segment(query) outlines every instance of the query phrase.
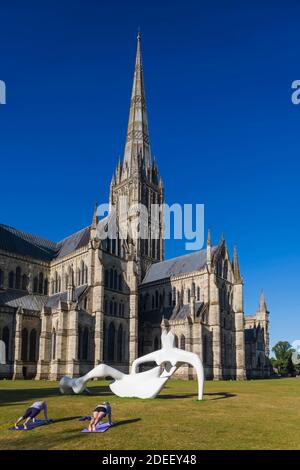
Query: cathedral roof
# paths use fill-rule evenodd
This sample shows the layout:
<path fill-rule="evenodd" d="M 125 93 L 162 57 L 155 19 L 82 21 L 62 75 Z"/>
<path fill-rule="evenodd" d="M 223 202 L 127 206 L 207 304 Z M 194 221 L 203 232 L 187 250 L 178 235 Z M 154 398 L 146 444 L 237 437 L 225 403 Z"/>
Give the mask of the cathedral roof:
<path fill-rule="evenodd" d="M 191 253 L 167 260 L 160 262 L 152 264 L 148 270 L 142 283 L 143 284 L 154 282 L 159 280 L 166 279 L 171 277 L 198 271 L 204 267 L 206 263 L 206 256 L 207 252 L 205 248 L 203 250 Z M 214 246 L 212 249 L 212 255 L 214 254 L 218 247 Z"/>
<path fill-rule="evenodd" d="M 183 320 L 190 316 L 191 314 L 191 308 L 189 304 L 183 304 L 177 311 L 176 306 L 173 310 L 172 314 L 169 319 L 170 321 L 175 320 Z M 198 317 L 203 310 L 206 305 L 205 303 L 201 302 L 195 302 L 195 308 L 196 316 Z"/>
<path fill-rule="evenodd" d="M 46 261 L 49 261 L 55 258 L 62 257 L 88 244 L 90 237 L 90 227 L 85 228 L 57 243 L 16 229 L 6 225 L 0 224 L 0 250 L 8 251 L 14 253 Z"/>
<path fill-rule="evenodd" d="M 176 306 L 175 307 L 169 306 L 165 307 L 161 310 L 162 309 L 156 309 L 142 312 L 141 317 L 144 322 L 148 322 L 152 324 L 160 324 L 163 318 L 170 321 L 174 320 L 176 321 L 180 320 L 184 320 L 189 317 L 190 317 L 191 313 L 191 308 L 189 304 L 183 304 L 178 310 Z M 207 306 L 207 303 L 200 302 L 196 301 L 195 304 L 195 309 L 196 317 L 199 317 L 204 310 Z"/>
<path fill-rule="evenodd" d="M 16 308 L 20 307 L 26 310 L 35 311 L 40 311 L 43 307 L 47 300 L 47 296 L 41 295 L 23 293 L 18 290 L 7 290 L 7 291 L 0 293 L 0 306 L 4 306 Z"/>
<path fill-rule="evenodd" d="M 90 237 L 90 227 L 87 227 L 71 235 L 60 242 L 56 244 L 57 248 L 57 252 L 56 257 L 62 257 L 67 255 L 80 248 L 85 246 L 89 243 Z"/>
<path fill-rule="evenodd" d="M 60 301 L 64 301 L 63 302 L 67 301 L 67 291 L 60 293 L 49 296 L 46 305 L 46 307 L 54 308 L 58 307 Z M 83 292 L 87 289 L 88 285 L 87 284 L 74 288 L 73 299 L 73 301 L 77 301 Z"/>
<path fill-rule="evenodd" d="M 0 224 L 0 249 L 2 250 L 20 254 L 22 255 L 40 259 L 43 260 L 51 260 L 55 256 L 56 250 L 56 243 L 24 232 L 16 229 L 9 226 Z"/>

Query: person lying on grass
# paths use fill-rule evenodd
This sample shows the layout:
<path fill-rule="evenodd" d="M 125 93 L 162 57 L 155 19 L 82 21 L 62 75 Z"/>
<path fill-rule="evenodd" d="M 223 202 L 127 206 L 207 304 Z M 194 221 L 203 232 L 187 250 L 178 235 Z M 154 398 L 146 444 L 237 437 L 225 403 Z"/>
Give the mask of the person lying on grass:
<path fill-rule="evenodd" d="M 15 427 L 18 428 L 19 423 L 24 420 L 25 420 L 24 425 L 24 429 L 27 429 L 27 425 L 31 419 L 34 423 L 38 414 L 43 410 L 44 414 L 44 417 L 47 422 L 51 422 L 48 418 L 47 411 L 47 406 L 45 401 L 36 401 L 38 402 L 34 402 L 25 412 L 24 415 L 19 418 L 15 424 Z"/>
<path fill-rule="evenodd" d="M 112 411 L 109 402 L 104 402 L 101 404 L 96 406 L 96 408 L 94 409 L 92 418 L 88 429 L 89 429 L 90 432 L 96 432 L 96 427 L 101 421 L 104 418 L 108 415 L 108 419 L 109 425 L 112 425 Z"/>

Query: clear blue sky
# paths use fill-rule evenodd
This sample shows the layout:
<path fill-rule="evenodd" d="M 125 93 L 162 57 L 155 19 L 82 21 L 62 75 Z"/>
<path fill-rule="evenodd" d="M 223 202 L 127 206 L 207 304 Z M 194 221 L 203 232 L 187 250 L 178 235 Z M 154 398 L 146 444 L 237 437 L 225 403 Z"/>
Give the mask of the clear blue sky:
<path fill-rule="evenodd" d="M 299 141 L 300 107 L 291 103 L 291 82 L 300 78 L 299 43 L 300 5 L 298 1 L 157 1 L 145 2 L 137 1 L 63 0 L 59 2 L 2 0 L 0 14 L 0 79 L 7 83 L 7 105 L 0 106 L 1 222 L 57 241 L 90 223 L 95 200 L 106 203 L 110 179 L 118 157 L 123 152 L 135 54 L 137 27 L 141 27 L 143 59 L 152 149 L 165 182 L 166 202 L 205 203 L 206 225 L 211 225 L 213 241 L 217 243 L 223 229 L 230 251 L 237 241 L 241 268 L 245 281 L 245 313 L 250 314 L 256 310 L 260 290 L 263 286 L 271 314 L 271 341 L 300 339 L 299 267 L 300 263 L 299 178 Z M 167 243 L 167 257 L 176 256 L 184 251 L 183 241 Z"/>

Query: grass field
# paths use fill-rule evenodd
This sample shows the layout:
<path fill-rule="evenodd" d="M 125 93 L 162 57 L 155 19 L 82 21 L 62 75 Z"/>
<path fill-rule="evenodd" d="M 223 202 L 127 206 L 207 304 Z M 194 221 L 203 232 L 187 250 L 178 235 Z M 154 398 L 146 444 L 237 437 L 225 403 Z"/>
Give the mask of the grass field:
<path fill-rule="evenodd" d="M 0 449 L 7 449 L 153 449 L 300 449 L 300 378 L 280 379 L 237 382 L 233 381 L 215 382 L 206 382 L 204 400 L 197 402 L 197 384 L 193 381 L 171 380 L 158 397 L 154 400 L 124 399 L 112 395 L 106 382 L 90 382 L 93 395 L 63 396 L 59 394 L 56 382 L 21 381 L 0 381 Z M 56 423 L 26 432 L 9 431 L 8 428 L 32 401 L 46 399 L 50 416 Z M 115 426 L 103 434 L 83 434 L 79 431 L 86 425 L 77 419 L 82 415 L 88 415 L 96 404 L 104 400 L 108 400 L 112 403 Z"/>

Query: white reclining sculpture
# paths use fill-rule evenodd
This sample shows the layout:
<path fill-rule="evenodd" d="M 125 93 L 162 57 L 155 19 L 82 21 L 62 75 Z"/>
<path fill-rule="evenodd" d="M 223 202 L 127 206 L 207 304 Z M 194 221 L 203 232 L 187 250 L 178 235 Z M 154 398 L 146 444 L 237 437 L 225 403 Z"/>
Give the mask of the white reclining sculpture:
<path fill-rule="evenodd" d="M 196 371 L 198 382 L 198 400 L 202 400 L 203 395 L 204 377 L 203 366 L 199 357 L 195 354 L 175 347 L 175 336 L 170 332 L 163 331 L 161 338 L 162 344 L 162 349 L 155 351 L 135 360 L 132 365 L 132 369 L 130 374 L 125 374 L 105 364 L 100 364 L 82 377 L 75 379 L 66 376 L 61 379 L 60 384 L 60 391 L 64 394 L 73 392 L 77 394 L 81 393 L 86 387 L 89 380 L 96 378 L 104 378 L 109 376 L 116 380 L 109 386 L 112 392 L 121 397 L 155 398 L 168 380 L 181 365 L 186 364 L 192 365 Z M 157 366 L 144 372 L 137 373 L 137 368 L 139 365 L 148 362 L 156 362 Z M 170 368 L 164 366 L 169 363 L 172 364 Z M 161 366 L 165 367 L 161 373 Z"/>

